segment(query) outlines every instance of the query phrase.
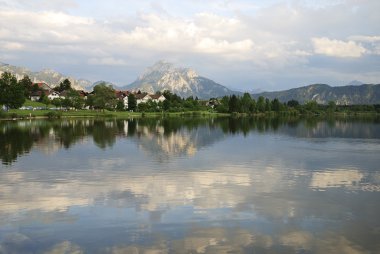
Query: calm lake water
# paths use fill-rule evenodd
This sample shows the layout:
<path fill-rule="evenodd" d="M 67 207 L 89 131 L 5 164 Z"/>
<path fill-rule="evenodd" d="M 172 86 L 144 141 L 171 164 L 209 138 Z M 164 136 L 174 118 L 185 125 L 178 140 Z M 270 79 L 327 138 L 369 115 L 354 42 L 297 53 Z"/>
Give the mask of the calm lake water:
<path fill-rule="evenodd" d="M 317 120 L 273 119 L 269 120 L 220 118 L 210 119 L 173 118 L 167 119 L 106 120 L 18 121 L 0 122 L 0 253 L 380 253 L 380 119 L 364 120 Z"/>

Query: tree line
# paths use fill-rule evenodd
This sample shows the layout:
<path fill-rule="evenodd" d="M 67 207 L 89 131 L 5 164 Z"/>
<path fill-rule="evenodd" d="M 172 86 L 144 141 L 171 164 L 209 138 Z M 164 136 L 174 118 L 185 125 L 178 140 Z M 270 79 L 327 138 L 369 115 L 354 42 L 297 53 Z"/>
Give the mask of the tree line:
<path fill-rule="evenodd" d="M 299 114 L 317 114 L 341 112 L 369 112 L 380 113 L 380 104 L 370 105 L 337 105 L 334 101 L 330 101 L 327 105 L 319 104 L 315 101 L 309 101 L 303 104 L 300 103 L 296 100 L 290 100 L 287 102 L 281 102 L 276 98 L 272 100 L 261 96 L 256 100 L 248 93 L 244 93 L 243 96 L 232 95 L 230 96 L 225 96 L 220 99 L 211 98 L 210 100 L 213 104 L 215 110 L 219 113 L 235 113 L 258 114 L 274 113 Z"/>

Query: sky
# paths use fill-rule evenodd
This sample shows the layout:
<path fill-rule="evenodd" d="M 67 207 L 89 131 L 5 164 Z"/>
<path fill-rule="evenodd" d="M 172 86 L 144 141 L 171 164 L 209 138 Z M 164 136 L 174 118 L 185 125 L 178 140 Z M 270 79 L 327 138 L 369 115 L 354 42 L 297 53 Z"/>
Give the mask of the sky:
<path fill-rule="evenodd" d="M 105 80 L 120 86 L 130 84 L 149 66 L 160 60 L 171 62 L 178 66 L 192 68 L 200 75 L 211 79 L 234 90 L 245 91 L 276 91 L 318 83 L 325 83 L 333 86 L 344 85 L 355 79 L 365 83 L 380 83 L 380 0 L 295 0 L 291 1 L 271 0 L 262 1 L 254 0 L 161 0 L 157 1 L 133 0 L 0 0 L 0 62 L 26 67 L 36 72 L 45 68 L 53 69 L 63 74 L 92 81 Z"/>

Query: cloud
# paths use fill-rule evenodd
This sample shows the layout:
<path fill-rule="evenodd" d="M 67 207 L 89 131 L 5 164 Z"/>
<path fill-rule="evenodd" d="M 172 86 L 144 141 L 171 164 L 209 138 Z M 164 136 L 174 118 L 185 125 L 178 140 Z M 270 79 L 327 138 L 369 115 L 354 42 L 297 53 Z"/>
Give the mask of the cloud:
<path fill-rule="evenodd" d="M 374 36 L 356 35 L 354 36 L 350 36 L 349 38 L 350 40 L 359 42 L 367 47 L 367 53 L 374 55 L 380 55 L 380 35 Z"/>
<path fill-rule="evenodd" d="M 325 1 L 312 4 L 308 1 L 294 1 L 288 3 L 274 2 L 252 4 L 248 1 L 205 1 L 192 0 L 174 4 L 173 0 L 167 0 L 154 3 L 112 0 L 106 4 L 98 2 L 92 3 L 59 0 L 51 1 L 41 0 L 32 2 L 21 0 L 13 1 L 3 0 L 0 12 L 0 24 L 12 24 L 0 27 L 0 41 L 9 43 L 0 49 L 0 56 L 10 59 L 19 59 L 20 64 L 33 69 L 37 66 L 55 68 L 61 66 L 75 72 L 70 75 L 82 77 L 87 64 L 101 66 L 103 70 L 91 75 L 98 75 L 98 79 L 110 79 L 127 63 L 136 71 L 150 65 L 158 59 L 166 59 L 185 66 L 198 66 L 194 68 L 206 76 L 214 77 L 222 84 L 240 86 L 244 83 L 259 83 L 266 89 L 266 84 L 286 85 L 303 82 L 317 82 L 323 70 L 312 61 L 314 55 L 333 57 L 348 60 L 362 58 L 361 66 L 373 67 L 373 61 L 378 62 L 378 58 L 370 60 L 364 57 L 378 57 L 380 53 L 379 27 L 380 19 L 376 12 L 380 7 L 379 1 L 336 1 L 332 3 Z M 349 80 L 353 72 L 370 80 L 379 79 L 375 74 L 368 75 L 352 64 L 350 72 L 342 72 L 338 63 L 329 67 L 331 83 L 339 79 Z M 239 71 L 227 74 L 232 67 Z M 125 83 L 127 78 L 116 83 Z M 57 69 L 63 73 L 68 70 Z M 122 8 L 128 6 L 127 12 Z M 44 58 L 49 53 L 49 59 Z"/>
<path fill-rule="evenodd" d="M 2 45 L 2 47 L 8 50 L 20 50 L 24 49 L 24 45 L 20 43 L 16 42 L 3 42 Z"/>
<path fill-rule="evenodd" d="M 367 50 L 362 46 L 353 41 L 343 42 L 345 41 L 335 40 L 330 40 L 329 38 L 323 37 L 321 38 L 313 38 L 312 41 L 314 47 L 314 51 L 316 54 L 320 54 L 329 56 L 338 57 L 343 57 L 341 58 L 350 57 L 357 58 L 362 56 L 363 54 L 367 52 Z"/>
<path fill-rule="evenodd" d="M 350 36 L 349 39 L 354 41 L 369 42 L 379 42 L 380 40 L 380 35 L 378 36 L 368 36 L 360 35 L 356 35 L 354 36 Z"/>
<path fill-rule="evenodd" d="M 218 41 L 214 39 L 210 38 L 203 38 L 195 45 L 195 49 L 200 52 L 207 53 L 213 53 L 226 54 L 226 55 L 234 53 L 245 53 L 250 52 L 253 46 L 253 42 L 249 39 L 235 42 L 231 42 L 224 40 L 220 40 Z"/>
<path fill-rule="evenodd" d="M 252 50 L 253 42 L 244 35 L 235 35 L 236 31 L 241 29 L 239 22 L 233 19 L 228 19 L 215 15 L 203 13 L 198 15 L 192 20 L 188 20 L 169 17 L 153 14 L 141 16 L 141 24 L 130 31 L 124 31 L 115 37 L 116 41 L 115 44 L 121 48 L 127 50 L 131 47 L 136 48 L 142 51 L 146 50 L 151 51 L 161 51 L 161 52 L 182 54 L 187 51 L 187 54 L 198 53 L 205 55 L 216 54 L 220 57 L 227 58 L 236 58 L 236 56 L 244 56 Z"/>
<path fill-rule="evenodd" d="M 101 58 L 90 58 L 88 61 L 89 64 L 94 65 L 108 65 L 112 66 L 119 65 L 123 65 L 121 66 L 128 64 L 122 59 L 118 59 L 111 57 L 105 57 Z"/>

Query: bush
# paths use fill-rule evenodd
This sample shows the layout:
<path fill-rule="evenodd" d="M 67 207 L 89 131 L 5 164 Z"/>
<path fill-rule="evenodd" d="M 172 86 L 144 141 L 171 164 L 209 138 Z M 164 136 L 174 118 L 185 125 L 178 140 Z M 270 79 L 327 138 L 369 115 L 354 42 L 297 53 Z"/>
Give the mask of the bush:
<path fill-rule="evenodd" d="M 61 118 L 62 114 L 62 112 L 53 111 L 50 111 L 44 115 L 46 116 L 50 119 L 56 119 Z"/>

